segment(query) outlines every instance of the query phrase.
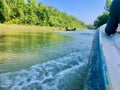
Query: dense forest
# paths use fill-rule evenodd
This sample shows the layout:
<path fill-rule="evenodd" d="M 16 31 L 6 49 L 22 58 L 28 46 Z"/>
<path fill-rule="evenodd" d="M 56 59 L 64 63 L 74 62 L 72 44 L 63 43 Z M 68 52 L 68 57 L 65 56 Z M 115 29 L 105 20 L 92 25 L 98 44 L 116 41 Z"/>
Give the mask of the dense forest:
<path fill-rule="evenodd" d="M 15 24 L 25 24 L 34 25 L 47 26 L 64 27 L 71 27 L 82 28 L 86 28 L 86 25 L 80 20 L 79 20 L 75 17 L 71 15 L 67 15 L 66 13 L 62 12 L 57 9 L 54 8 L 50 6 L 47 6 L 40 2 L 38 2 L 35 0 L 0 0 L 0 23 Z"/>

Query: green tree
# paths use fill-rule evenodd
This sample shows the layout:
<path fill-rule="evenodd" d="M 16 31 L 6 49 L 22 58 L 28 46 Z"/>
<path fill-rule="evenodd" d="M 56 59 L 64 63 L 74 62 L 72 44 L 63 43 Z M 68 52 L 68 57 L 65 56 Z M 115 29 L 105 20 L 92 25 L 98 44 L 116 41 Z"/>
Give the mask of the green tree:
<path fill-rule="evenodd" d="M 11 12 L 10 8 L 7 4 L 5 0 L 0 0 L 0 12 L 1 20 L 0 18 L 1 22 L 2 22 L 10 20 L 10 12 Z"/>
<path fill-rule="evenodd" d="M 109 11 L 111 4 L 111 0 L 106 0 L 105 10 L 106 9 L 108 11 Z"/>
<path fill-rule="evenodd" d="M 23 13 L 24 7 L 23 9 L 24 5 L 25 7 L 24 0 L 6 0 L 8 5 L 9 5 L 11 12 L 10 17 L 12 18 L 10 19 L 15 19 L 16 18 L 24 15 L 24 11 Z"/>
<path fill-rule="evenodd" d="M 97 28 L 106 23 L 107 23 L 109 13 L 108 12 L 104 12 L 103 15 L 98 16 L 96 20 L 94 22 L 94 26 Z"/>
<path fill-rule="evenodd" d="M 64 28 L 67 27 L 74 27 L 78 28 L 83 27 L 85 28 L 86 26 L 83 22 L 79 20 L 75 17 L 71 15 L 69 15 L 65 14 L 67 13 L 61 12 L 57 9 L 54 8 L 50 6 L 47 6 L 40 2 L 39 4 L 37 1 L 38 0 L 0 0 L 0 18 L 1 16 L 0 21 L 1 23 L 18 24 L 27 24 L 34 25 L 49 26 L 64 27 Z"/>

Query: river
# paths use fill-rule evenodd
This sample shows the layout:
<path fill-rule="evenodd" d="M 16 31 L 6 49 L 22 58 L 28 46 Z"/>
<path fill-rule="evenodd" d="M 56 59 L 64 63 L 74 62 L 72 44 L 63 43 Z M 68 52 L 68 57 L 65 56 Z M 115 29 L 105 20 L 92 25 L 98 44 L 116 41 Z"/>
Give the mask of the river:
<path fill-rule="evenodd" d="M 2 34 L 0 34 L 0 82 L 0 90 L 83 90 L 84 87 L 87 74 L 87 66 L 93 39 L 95 31 L 89 30 L 78 31 L 62 32 L 58 32 L 50 33 L 52 32 L 47 33 L 35 32 L 13 32 L 15 33 L 7 32 L 2 32 Z"/>

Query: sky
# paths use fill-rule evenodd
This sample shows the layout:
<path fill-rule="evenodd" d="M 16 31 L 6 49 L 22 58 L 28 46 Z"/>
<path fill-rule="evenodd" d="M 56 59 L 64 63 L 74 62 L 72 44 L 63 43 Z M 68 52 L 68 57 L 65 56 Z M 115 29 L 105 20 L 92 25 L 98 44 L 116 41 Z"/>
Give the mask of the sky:
<path fill-rule="evenodd" d="M 76 17 L 80 20 L 81 20 L 86 24 L 93 24 L 96 18 L 100 15 L 102 15 L 105 10 L 104 8 L 106 3 L 106 0 L 38 0 L 38 2 L 41 2 L 46 5 L 51 6 L 57 9 L 70 15 L 72 15 Z"/>

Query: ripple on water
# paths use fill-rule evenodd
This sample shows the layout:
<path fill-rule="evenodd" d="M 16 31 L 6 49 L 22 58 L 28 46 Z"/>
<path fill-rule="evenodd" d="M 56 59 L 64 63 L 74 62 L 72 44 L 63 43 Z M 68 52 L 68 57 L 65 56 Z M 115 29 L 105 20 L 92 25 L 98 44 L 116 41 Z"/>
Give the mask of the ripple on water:
<path fill-rule="evenodd" d="M 72 53 L 68 54 L 54 60 L 50 60 L 47 62 L 41 64 L 33 65 L 31 68 L 22 70 L 20 71 L 12 72 L 1 74 L 0 75 L 0 90 L 82 90 L 84 85 L 86 69 L 87 65 L 88 57 L 90 50 L 92 38 L 90 36 L 89 40 L 88 37 L 85 36 L 85 34 L 81 36 L 77 32 L 78 35 L 77 36 L 76 33 L 71 33 L 71 36 L 76 36 L 76 38 L 74 42 L 72 42 L 73 44 L 71 49 Z M 74 49 L 72 51 L 72 48 L 76 48 Z M 84 40 L 79 40 L 82 39 Z"/>
<path fill-rule="evenodd" d="M 0 89 L 11 90 L 43 90 L 62 90 L 61 88 L 64 84 L 62 83 L 68 83 L 69 81 L 68 79 L 67 82 L 65 78 L 69 79 L 76 78 L 74 77 L 73 77 L 79 71 L 80 72 L 82 72 L 82 68 L 84 67 L 86 62 L 85 59 L 80 60 L 82 59 L 81 58 L 85 57 L 79 53 L 82 53 L 79 51 L 76 52 L 74 52 L 67 56 L 65 56 L 61 58 L 55 59 L 57 60 L 52 60 L 42 64 L 38 64 L 33 66 L 29 69 L 19 71 L 15 72 L 13 72 L 2 74 L 0 76 Z M 63 76 L 66 75 L 67 75 L 67 77 Z M 71 75 L 71 76 L 69 75 L 70 73 Z M 78 76 L 80 76 L 79 74 Z M 73 76 L 72 75 L 73 73 Z M 65 89 L 65 86 L 64 87 Z"/>

